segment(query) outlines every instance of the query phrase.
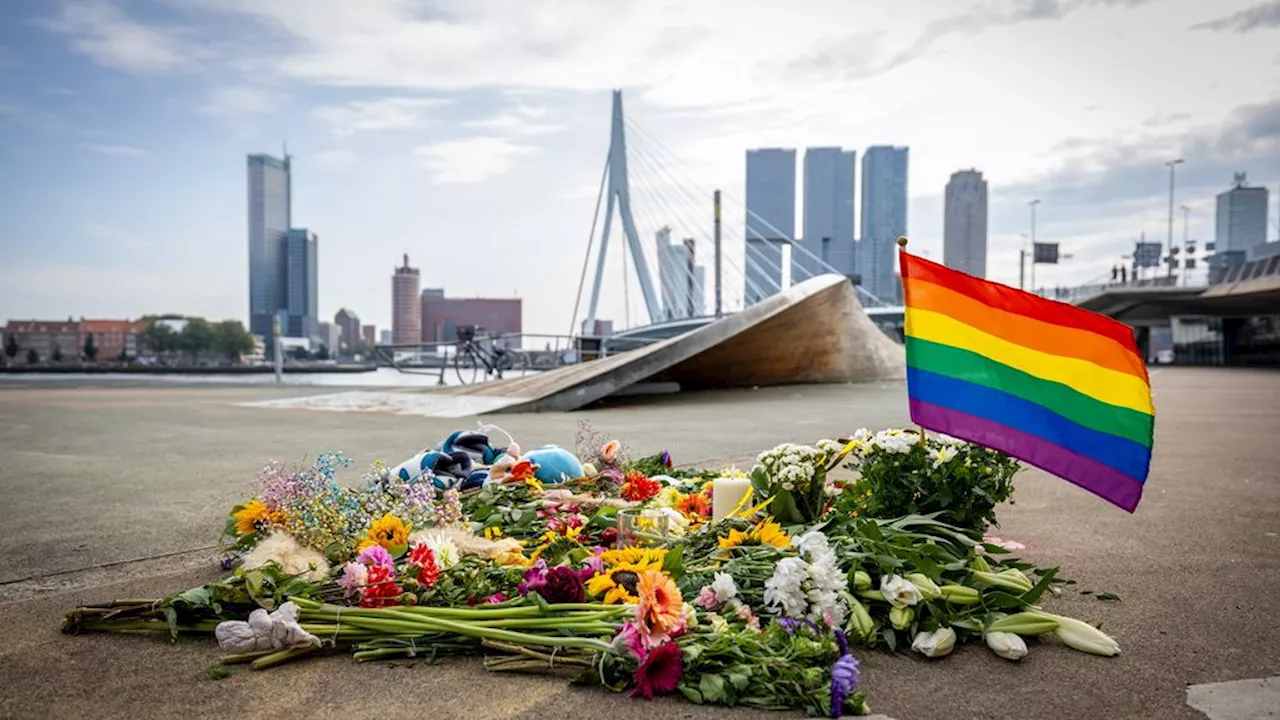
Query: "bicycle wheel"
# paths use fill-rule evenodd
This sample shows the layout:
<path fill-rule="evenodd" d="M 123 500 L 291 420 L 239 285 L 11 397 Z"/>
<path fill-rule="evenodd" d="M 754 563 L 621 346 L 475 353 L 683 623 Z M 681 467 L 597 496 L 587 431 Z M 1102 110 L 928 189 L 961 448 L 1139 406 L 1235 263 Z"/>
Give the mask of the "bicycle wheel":
<path fill-rule="evenodd" d="M 458 352 L 455 356 L 454 366 L 459 382 L 464 385 L 476 383 L 483 369 L 483 364 L 476 356 L 475 352 L 469 349 L 465 349 Z"/>

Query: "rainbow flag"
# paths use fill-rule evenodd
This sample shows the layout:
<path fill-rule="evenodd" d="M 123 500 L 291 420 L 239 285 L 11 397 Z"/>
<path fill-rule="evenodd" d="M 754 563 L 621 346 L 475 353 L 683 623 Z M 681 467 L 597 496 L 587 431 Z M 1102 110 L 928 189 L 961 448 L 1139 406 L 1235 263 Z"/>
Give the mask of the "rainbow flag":
<path fill-rule="evenodd" d="M 917 425 L 999 450 L 1086 489 L 1130 512 L 1138 506 L 1149 469 L 1155 417 L 1148 376 L 1130 328 L 1110 318 L 961 273 L 899 250 L 900 266 L 904 285 L 907 374 L 911 419 Z"/>

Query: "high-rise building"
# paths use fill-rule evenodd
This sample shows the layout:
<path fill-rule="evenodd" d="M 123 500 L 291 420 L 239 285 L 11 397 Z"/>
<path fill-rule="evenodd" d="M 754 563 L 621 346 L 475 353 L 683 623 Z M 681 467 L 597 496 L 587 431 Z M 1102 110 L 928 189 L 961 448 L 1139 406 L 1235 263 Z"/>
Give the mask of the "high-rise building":
<path fill-rule="evenodd" d="M 864 152 L 862 164 L 862 188 L 861 237 L 859 245 L 858 269 L 864 288 L 877 297 L 889 301 L 899 295 L 898 284 L 895 279 L 896 239 L 907 234 L 908 160 L 908 148 L 897 146 L 871 146 Z"/>
<path fill-rule="evenodd" d="M 285 331 L 286 335 L 307 338 L 319 337 L 318 310 L 318 281 L 317 260 L 318 240 L 316 234 L 304 228 L 290 228 L 285 237 L 285 307 L 288 318 L 288 327 Z"/>
<path fill-rule="evenodd" d="M 751 305 L 777 292 L 782 284 L 782 248 L 791 243 L 795 235 L 796 155 L 795 149 L 768 148 L 749 150 L 746 154 L 746 208 L 744 221 L 745 251 L 745 303 Z"/>
<path fill-rule="evenodd" d="M 825 271 L 825 264 L 846 275 L 854 272 L 854 222 L 856 152 L 837 147 L 806 148 L 803 163 L 803 230 L 792 256 L 792 283 L 800 282 Z"/>
<path fill-rule="evenodd" d="M 340 336 L 341 348 L 348 352 L 352 351 L 360 344 L 361 322 L 359 316 L 353 311 L 343 307 L 335 314 L 334 323 L 340 330 Z"/>
<path fill-rule="evenodd" d="M 663 315 L 663 319 L 671 319 L 701 316 L 705 314 L 705 268 L 696 264 L 696 244 L 692 237 L 676 244 L 671 241 L 671 231 L 669 227 L 664 227 L 656 233 L 659 277 Z"/>
<path fill-rule="evenodd" d="M 361 340 L 364 345 L 371 348 L 377 344 L 377 340 L 376 327 L 370 323 L 365 325 L 361 326 Z"/>
<path fill-rule="evenodd" d="M 341 340 L 341 329 L 336 323 L 322 322 L 318 322 L 320 342 L 324 345 L 329 357 L 333 358 L 338 356 L 340 352 Z"/>
<path fill-rule="evenodd" d="M 945 202 L 943 263 L 948 267 L 981 278 L 986 278 L 987 265 L 988 191 L 987 182 L 979 171 L 971 169 L 954 172 L 946 187 Z"/>
<path fill-rule="evenodd" d="M 410 267 L 407 254 L 405 253 L 402 266 L 395 268 L 393 278 L 393 294 L 392 335 L 394 344 L 417 344 L 422 342 L 422 322 L 420 292 L 420 274 L 417 268 Z"/>
<path fill-rule="evenodd" d="M 393 334 L 391 330 L 387 329 L 382 329 L 379 333 L 379 340 L 380 344 L 385 345 L 392 344 L 393 340 Z"/>
<path fill-rule="evenodd" d="M 1246 184 L 1246 173 L 1235 173 L 1234 187 L 1216 196 L 1216 212 L 1215 253 L 1237 251 L 1246 254 L 1256 246 L 1266 242 L 1269 204 L 1269 193 L 1266 187 L 1251 187 Z"/>
<path fill-rule="evenodd" d="M 283 160 L 264 154 L 247 156 L 248 206 L 249 284 L 250 332 L 271 337 L 274 317 L 285 305 L 285 253 L 284 240 L 291 223 L 291 182 L 290 159 L 287 154 Z"/>

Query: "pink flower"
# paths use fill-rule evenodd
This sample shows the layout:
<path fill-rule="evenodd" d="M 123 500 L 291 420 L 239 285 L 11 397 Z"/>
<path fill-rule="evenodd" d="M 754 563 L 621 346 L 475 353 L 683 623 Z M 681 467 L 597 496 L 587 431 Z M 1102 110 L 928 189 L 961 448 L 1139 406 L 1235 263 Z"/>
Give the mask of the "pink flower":
<path fill-rule="evenodd" d="M 619 654 L 625 651 L 637 660 L 643 660 L 648 653 L 647 647 L 637 625 L 628 619 L 613 640 L 613 650 Z"/>
<path fill-rule="evenodd" d="M 353 562 L 346 563 L 346 565 L 338 583 L 343 589 L 346 596 L 351 597 L 359 594 L 367 581 L 368 571 L 368 566 L 361 563 Z"/>
<path fill-rule="evenodd" d="M 721 604 L 714 591 L 710 586 L 703 586 L 694 602 L 696 606 L 709 610 L 717 610 Z"/>
<path fill-rule="evenodd" d="M 490 604 L 496 604 L 500 603 L 505 602 L 507 598 L 500 592 L 499 592 L 485 599 L 485 603 Z"/>
<path fill-rule="evenodd" d="M 394 560 L 387 550 L 380 545 L 372 545 L 359 553 L 356 558 L 357 563 L 374 566 L 382 566 L 394 568 Z"/>

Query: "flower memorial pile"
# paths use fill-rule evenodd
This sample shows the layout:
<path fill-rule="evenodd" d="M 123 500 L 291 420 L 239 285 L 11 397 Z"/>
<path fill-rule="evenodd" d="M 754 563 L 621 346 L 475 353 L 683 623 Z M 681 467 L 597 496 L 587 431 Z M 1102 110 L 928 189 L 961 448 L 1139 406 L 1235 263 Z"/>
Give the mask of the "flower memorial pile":
<path fill-rule="evenodd" d="M 631 461 L 622 445 L 583 428 L 575 454 L 551 445 L 524 453 L 513 443 L 496 448 L 483 433 L 459 433 L 393 469 L 376 463 L 357 488 L 338 483 L 336 471 L 351 464 L 342 454 L 321 455 L 310 469 L 291 470 L 269 463 L 254 481 L 254 497 L 232 509 L 227 524 L 229 577 L 158 600 L 128 600 L 74 609 L 66 618 L 63 631 L 145 631 L 214 634 L 228 664 L 247 663 L 257 670 L 295 659 L 347 651 L 357 660 L 478 654 L 491 672 L 576 668 L 580 678 L 643 699 L 676 692 L 692 702 L 804 711 L 833 717 L 868 712 L 854 649 L 909 650 L 931 659 L 949 654 L 959 642 L 983 642 L 998 656 L 1015 661 L 1029 653 L 1028 639 L 1052 635 L 1072 648 L 1107 657 L 1120 651 L 1115 641 L 1089 624 L 1044 611 L 1041 598 L 1062 583 L 1055 568 L 1037 568 L 1013 558 L 998 539 L 984 536 L 998 504 L 1010 499 L 1017 461 L 982 447 L 914 430 L 861 431 L 846 439 L 782 445 L 762 453 L 752 471 L 675 469 L 668 452 Z M 715 492 L 750 482 L 728 517 L 713 518 Z M 648 518 L 643 534 L 620 533 L 620 513 Z"/>

